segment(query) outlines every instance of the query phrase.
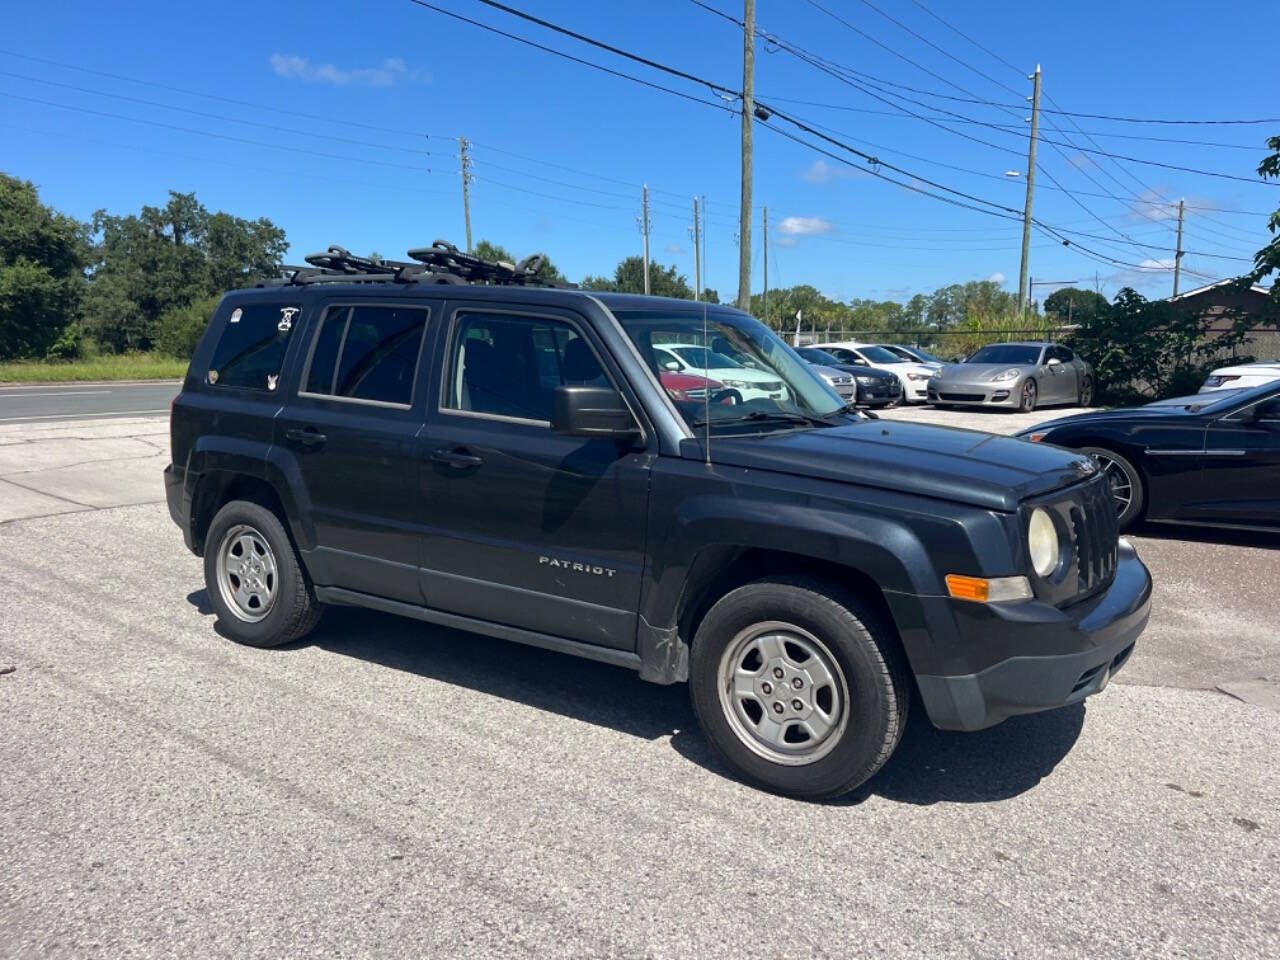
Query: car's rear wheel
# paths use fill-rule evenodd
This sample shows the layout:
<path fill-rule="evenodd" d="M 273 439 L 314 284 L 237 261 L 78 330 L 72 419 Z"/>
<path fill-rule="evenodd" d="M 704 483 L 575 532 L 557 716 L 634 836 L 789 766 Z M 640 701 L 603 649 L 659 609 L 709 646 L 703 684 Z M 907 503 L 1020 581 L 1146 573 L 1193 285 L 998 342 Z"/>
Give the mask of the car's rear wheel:
<path fill-rule="evenodd" d="M 206 539 L 204 564 L 207 592 L 222 629 L 235 641 L 257 647 L 274 647 L 299 638 L 315 627 L 323 610 L 302 567 L 292 542 L 276 514 L 257 502 L 238 500 L 225 504 L 213 518 Z"/>
<path fill-rule="evenodd" d="M 1081 451 L 1093 458 L 1110 485 L 1112 500 L 1115 505 L 1118 525 L 1122 530 L 1133 524 L 1141 515 L 1145 504 L 1145 491 L 1142 476 L 1136 467 L 1126 458 L 1114 451 L 1105 448 L 1087 447 Z"/>
<path fill-rule="evenodd" d="M 1078 405 L 1084 407 L 1092 406 L 1094 394 L 1094 383 L 1091 376 L 1086 375 L 1082 381 L 1079 393 L 1078 401 Z"/>
<path fill-rule="evenodd" d="M 710 609 L 697 630 L 691 658 L 691 695 L 700 723 L 715 748 L 744 778 L 767 789 L 801 798 L 820 799 L 842 795 L 869 779 L 889 758 L 901 737 L 909 702 L 907 670 L 892 631 L 873 610 L 858 600 L 805 578 L 779 578 L 753 582 L 728 593 Z"/>
<path fill-rule="evenodd" d="M 1019 408 L 1020 412 L 1027 413 L 1035 412 L 1038 400 L 1038 388 L 1035 379 L 1028 379 L 1024 383 L 1019 394 Z"/>

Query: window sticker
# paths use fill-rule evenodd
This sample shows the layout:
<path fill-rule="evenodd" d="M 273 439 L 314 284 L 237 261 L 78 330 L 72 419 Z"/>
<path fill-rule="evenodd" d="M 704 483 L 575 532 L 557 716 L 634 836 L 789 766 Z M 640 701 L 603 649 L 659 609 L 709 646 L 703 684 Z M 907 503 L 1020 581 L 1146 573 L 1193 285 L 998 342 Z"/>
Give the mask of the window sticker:
<path fill-rule="evenodd" d="M 235 324 L 240 322 L 243 312 L 241 308 L 237 308 L 232 312 L 229 323 Z"/>
<path fill-rule="evenodd" d="M 267 374 L 267 387 L 269 391 L 274 391 L 277 387 L 279 375 L 277 374 Z"/>
<path fill-rule="evenodd" d="M 281 318 L 277 326 L 278 330 L 282 332 L 288 332 L 291 328 L 294 317 L 300 312 L 300 308 L 296 307 L 283 307 L 281 310 Z"/>

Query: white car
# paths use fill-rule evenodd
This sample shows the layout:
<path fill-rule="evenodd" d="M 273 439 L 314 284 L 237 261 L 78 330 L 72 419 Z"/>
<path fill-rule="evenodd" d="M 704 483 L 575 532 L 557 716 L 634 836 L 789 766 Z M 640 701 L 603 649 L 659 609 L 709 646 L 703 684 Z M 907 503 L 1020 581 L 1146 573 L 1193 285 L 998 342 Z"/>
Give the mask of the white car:
<path fill-rule="evenodd" d="M 933 369 L 940 369 L 945 363 L 932 354 L 919 348 L 895 344 L 882 343 L 875 345 L 890 351 L 908 362 L 917 362 Z"/>
<path fill-rule="evenodd" d="M 873 367 L 894 373 L 901 381 L 903 402 L 926 402 L 928 383 L 936 368 L 920 362 L 911 362 L 882 346 L 847 341 L 814 345 L 843 362 Z"/>
<path fill-rule="evenodd" d="M 651 347 L 661 371 L 705 377 L 720 382 L 726 388 L 736 390 L 744 401 L 755 399 L 789 399 L 789 394 L 784 383 L 775 373 L 762 371 L 745 365 L 737 359 L 696 344 L 674 343 L 660 343 Z"/>
<path fill-rule="evenodd" d="M 1280 361 L 1267 361 L 1219 368 L 1212 371 L 1199 392 L 1208 393 L 1223 389 L 1246 388 L 1257 386 L 1280 379 Z"/>

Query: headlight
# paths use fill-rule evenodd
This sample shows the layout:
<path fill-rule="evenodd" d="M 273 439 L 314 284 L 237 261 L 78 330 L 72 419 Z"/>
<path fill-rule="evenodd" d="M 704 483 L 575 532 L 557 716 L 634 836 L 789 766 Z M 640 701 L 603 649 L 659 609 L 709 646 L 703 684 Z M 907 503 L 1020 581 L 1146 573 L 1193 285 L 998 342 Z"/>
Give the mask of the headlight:
<path fill-rule="evenodd" d="M 878 384 L 877 378 L 871 377 L 856 377 L 857 384 L 858 383 L 865 386 L 874 386 Z"/>
<path fill-rule="evenodd" d="M 1017 368 L 1011 368 L 993 376 L 990 380 L 998 382 L 1013 380 L 1021 374 L 1021 370 Z"/>
<path fill-rule="evenodd" d="M 916 381 L 922 381 L 927 380 L 931 377 L 929 374 L 909 373 L 906 375 L 909 380 Z"/>
<path fill-rule="evenodd" d="M 1056 527 L 1050 515 L 1042 508 L 1036 508 L 1031 515 L 1028 527 L 1028 546 L 1033 568 L 1040 577 L 1047 578 L 1053 574 L 1059 565 L 1060 557 L 1060 545 Z"/>
<path fill-rule="evenodd" d="M 744 389 L 748 387 L 749 383 L 748 381 L 728 379 L 724 379 L 722 382 L 727 387 L 739 389 Z"/>

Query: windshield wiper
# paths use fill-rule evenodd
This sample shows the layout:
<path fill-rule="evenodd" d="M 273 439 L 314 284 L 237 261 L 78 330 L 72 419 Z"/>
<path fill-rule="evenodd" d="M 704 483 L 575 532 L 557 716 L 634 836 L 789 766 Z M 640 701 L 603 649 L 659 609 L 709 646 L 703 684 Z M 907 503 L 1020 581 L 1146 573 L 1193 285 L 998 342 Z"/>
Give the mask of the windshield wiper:
<path fill-rule="evenodd" d="M 814 416 L 793 412 L 753 411 L 744 415 L 721 418 L 700 418 L 693 421 L 690 425 L 695 428 L 711 425 L 725 425 L 749 422 L 761 422 L 768 421 L 794 423 L 818 426 L 836 426 L 832 421 Z"/>

